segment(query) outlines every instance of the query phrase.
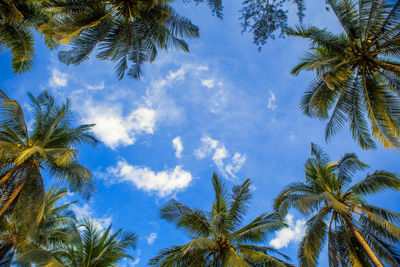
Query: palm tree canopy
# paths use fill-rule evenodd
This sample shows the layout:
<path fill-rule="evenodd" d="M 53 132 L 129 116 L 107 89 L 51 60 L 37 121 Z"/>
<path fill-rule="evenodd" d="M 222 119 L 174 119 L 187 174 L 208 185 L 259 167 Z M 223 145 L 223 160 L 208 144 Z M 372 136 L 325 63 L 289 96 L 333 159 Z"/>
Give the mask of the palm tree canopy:
<path fill-rule="evenodd" d="M 399 148 L 400 126 L 400 60 L 400 29 L 398 25 L 400 21 L 400 5 L 399 1 L 383 0 L 366 0 L 358 1 L 356 5 L 353 0 L 327 0 L 345 32 L 338 34 L 333 34 L 323 28 L 300 26 L 295 29 L 288 29 L 287 34 L 311 40 L 311 51 L 307 53 L 299 65 L 293 69 L 293 73 L 297 74 L 302 70 L 314 70 L 318 77 L 313 81 L 301 100 L 301 108 L 307 116 L 328 119 L 325 136 L 327 140 L 341 129 L 345 123 L 349 123 L 351 131 L 353 137 L 363 149 L 374 149 L 376 146 L 371 134 L 386 148 Z"/>
<path fill-rule="evenodd" d="M 29 70 L 33 66 L 34 46 L 34 38 L 33 33 L 42 25 L 50 22 L 51 18 L 48 13 L 44 11 L 43 7 L 44 1 L 34 0 L 0 0 L 0 49 L 6 48 L 11 52 L 12 58 L 12 68 L 14 72 L 20 74 Z M 48 35 L 44 34 L 45 43 L 48 47 L 52 48 L 56 46 L 56 42 Z"/>
<path fill-rule="evenodd" d="M 248 209 L 248 203 L 251 197 L 249 178 L 241 185 L 234 186 L 230 194 L 215 173 L 212 178 L 215 196 L 210 212 L 191 208 L 175 200 L 171 201 L 160 210 L 160 216 L 186 233 L 193 240 L 185 245 L 171 247 L 160 251 L 157 256 L 150 260 L 150 266 L 292 266 L 276 257 L 268 255 L 272 253 L 282 256 L 285 260 L 289 259 L 274 248 L 259 245 L 267 239 L 267 234 L 286 226 L 276 214 L 262 214 L 246 225 L 241 226 Z"/>
<path fill-rule="evenodd" d="M 44 207 L 39 220 L 34 212 L 32 212 L 30 205 L 21 205 L 13 209 L 0 219 L 0 239 L 3 246 L 0 245 L 0 264 L 11 263 L 15 253 L 19 254 L 20 252 L 33 247 L 50 247 L 55 246 L 64 240 L 67 235 L 67 225 L 74 217 L 73 213 L 68 210 L 69 206 L 75 202 L 71 202 L 59 205 L 58 201 L 69 192 L 65 189 L 58 189 L 53 187 L 46 193 L 44 201 Z M 13 241 L 12 247 L 8 250 L 5 245 L 8 241 Z"/>
<path fill-rule="evenodd" d="M 78 152 L 76 146 L 83 143 L 96 144 L 97 140 L 90 133 L 92 125 L 80 125 L 76 127 L 72 125 L 73 117 L 68 100 L 65 104 L 57 105 L 53 97 L 46 92 L 41 93 L 37 98 L 30 94 L 33 112 L 31 127 L 30 130 L 23 111 L 18 102 L 8 98 L 4 92 L 0 90 L 0 160 L 1 164 L 0 171 L 0 187 L 3 193 L 1 198 L 0 215 L 17 199 L 23 205 L 32 205 L 32 213 L 42 207 L 45 193 L 41 168 L 47 171 L 54 179 L 69 183 L 69 190 L 79 192 L 85 197 L 89 197 L 94 191 L 93 177 L 90 171 L 77 161 Z"/>
<path fill-rule="evenodd" d="M 124 258 L 133 258 L 126 252 L 130 248 L 135 249 L 137 238 L 135 234 L 127 232 L 122 232 L 121 229 L 113 233 L 110 225 L 104 232 L 98 224 L 90 220 L 85 220 L 79 224 L 71 223 L 69 227 L 69 233 L 65 241 L 52 249 L 34 248 L 24 251 L 19 258 L 19 262 L 24 263 L 34 263 L 38 266 L 54 266 L 77 267 L 96 266 L 101 267 L 116 266 L 117 262 Z"/>
<path fill-rule="evenodd" d="M 170 5 L 173 0 L 154 0 L 146 1 L 134 0 L 130 1 L 124 0 L 47 0 L 47 10 L 56 14 L 57 19 L 48 24 L 41 27 L 41 31 L 49 33 L 61 42 L 71 46 L 70 50 L 60 52 L 59 59 L 64 63 L 77 65 L 88 59 L 90 55 L 94 50 L 98 49 L 97 58 L 116 62 L 115 71 L 121 80 L 127 71 L 129 76 L 139 79 L 142 74 L 142 64 L 154 61 L 158 53 L 158 49 L 165 49 L 176 48 L 188 52 L 188 44 L 181 38 L 197 38 L 200 30 L 186 18 L 176 13 Z M 132 63 L 131 68 L 128 64 Z"/>
<path fill-rule="evenodd" d="M 306 223 L 306 232 L 298 250 L 298 254 L 300 266 L 316 266 L 318 262 L 318 257 L 327 238 L 328 238 L 328 249 L 330 264 L 334 266 L 347 266 L 351 263 L 357 262 L 362 265 L 355 266 L 372 266 L 372 263 L 351 231 L 354 226 L 381 261 L 385 262 L 389 265 L 397 267 L 400 263 L 400 251 L 395 247 L 399 245 L 400 235 L 400 229 L 396 224 L 400 223 L 400 214 L 386 209 L 369 204 L 365 199 L 372 194 L 387 190 L 400 191 L 400 178 L 397 174 L 384 171 L 376 171 L 354 184 L 350 185 L 353 175 L 358 171 L 364 170 L 369 167 L 360 161 L 356 155 L 352 153 L 345 154 L 339 161 L 331 162 L 321 148 L 312 143 L 311 148 L 312 157 L 305 162 L 305 183 L 297 182 L 288 185 L 276 198 L 274 202 L 274 209 L 282 215 L 286 214 L 291 206 L 306 215 L 313 215 Z"/>

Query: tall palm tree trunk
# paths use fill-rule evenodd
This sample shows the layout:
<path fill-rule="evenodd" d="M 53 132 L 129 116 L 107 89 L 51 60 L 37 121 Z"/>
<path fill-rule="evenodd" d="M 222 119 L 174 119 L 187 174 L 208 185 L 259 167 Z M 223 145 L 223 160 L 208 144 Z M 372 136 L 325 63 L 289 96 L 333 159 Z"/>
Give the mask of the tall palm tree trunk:
<path fill-rule="evenodd" d="M 348 225 L 353 233 L 364 249 L 368 256 L 375 266 L 379 267 L 383 267 L 382 263 L 381 263 L 372 250 L 368 244 L 359 232 L 356 227 L 352 224 L 351 220 L 347 217 L 345 217 L 345 219 Z"/>

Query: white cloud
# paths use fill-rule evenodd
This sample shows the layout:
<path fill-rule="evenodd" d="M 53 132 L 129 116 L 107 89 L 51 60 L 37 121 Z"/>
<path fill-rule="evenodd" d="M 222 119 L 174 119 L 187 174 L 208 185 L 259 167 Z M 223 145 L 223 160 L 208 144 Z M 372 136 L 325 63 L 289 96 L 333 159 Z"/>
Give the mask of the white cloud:
<path fill-rule="evenodd" d="M 169 81 L 178 80 L 182 80 L 187 71 L 184 66 L 182 67 L 176 71 L 174 72 L 175 71 L 170 71 L 167 77 L 168 82 Z"/>
<path fill-rule="evenodd" d="M 289 214 L 288 214 L 285 219 L 285 220 L 288 225 L 289 226 L 280 230 L 276 233 L 276 238 L 270 241 L 270 245 L 277 249 L 280 249 L 284 247 L 287 247 L 289 243 L 294 242 L 299 242 L 304 234 L 305 230 L 305 225 L 306 221 L 304 220 L 299 220 L 299 219 L 294 222 L 293 215 Z"/>
<path fill-rule="evenodd" d="M 147 192 L 155 192 L 158 196 L 163 197 L 184 189 L 189 185 L 192 180 L 192 174 L 182 169 L 182 166 L 179 165 L 172 169 L 159 172 L 155 172 L 147 167 L 141 167 L 128 164 L 126 161 L 122 160 L 118 162 L 116 167 L 111 167 L 106 170 L 109 177 L 108 180 L 111 183 L 119 183 L 126 182 L 131 183 L 136 187 Z"/>
<path fill-rule="evenodd" d="M 96 136 L 109 147 L 115 148 L 120 145 L 132 145 L 136 140 L 135 136 L 142 133 L 153 134 L 154 132 L 156 121 L 156 112 L 152 109 L 143 107 L 132 110 L 128 116 L 123 115 L 121 106 L 104 103 L 94 103 L 90 100 L 85 101 L 85 108 L 81 110 L 81 114 L 85 123 L 94 123 L 93 131 Z"/>
<path fill-rule="evenodd" d="M 213 91 L 210 97 L 209 98 L 209 107 L 211 112 L 216 114 L 220 112 L 225 108 L 228 101 L 228 97 L 227 96 L 228 92 L 223 87 L 222 89 L 222 84 L 219 84 L 219 89 Z"/>
<path fill-rule="evenodd" d="M 86 85 L 86 89 L 91 90 L 103 90 L 105 87 L 105 83 L 106 82 L 102 81 L 96 85 Z"/>
<path fill-rule="evenodd" d="M 296 137 L 294 133 L 293 132 L 292 130 L 290 133 L 290 138 L 289 136 L 290 140 L 291 142 L 292 140 L 292 142 L 296 140 Z"/>
<path fill-rule="evenodd" d="M 103 229 L 104 229 L 108 228 L 111 225 L 112 221 L 112 217 L 110 216 L 105 216 L 101 217 L 92 219 Z"/>
<path fill-rule="evenodd" d="M 177 158 L 181 158 L 183 149 L 182 141 L 180 137 L 179 136 L 175 138 L 172 141 L 173 146 L 175 150 L 175 154 Z"/>
<path fill-rule="evenodd" d="M 78 219 L 84 219 L 90 217 L 93 213 L 93 212 L 90 206 L 86 203 L 82 206 L 79 206 L 75 204 L 72 204 L 70 207 L 71 209 L 75 214 Z"/>
<path fill-rule="evenodd" d="M 205 79 L 201 81 L 201 84 L 206 87 L 211 88 L 213 88 L 215 85 L 215 80 L 213 79 Z"/>
<path fill-rule="evenodd" d="M 246 155 L 243 155 L 237 152 L 236 152 L 233 157 L 232 162 L 226 165 L 226 170 L 229 175 L 233 177 L 234 177 L 237 172 L 241 169 L 246 161 Z"/>
<path fill-rule="evenodd" d="M 157 233 L 153 232 L 154 233 L 150 233 L 146 238 L 148 244 L 151 245 L 152 245 L 157 237 Z"/>
<path fill-rule="evenodd" d="M 54 68 L 53 70 L 52 68 L 52 76 L 49 81 L 49 86 L 53 88 L 66 87 L 68 82 L 67 78 L 67 74 L 63 73 L 58 70 Z"/>
<path fill-rule="evenodd" d="M 213 139 L 208 136 L 203 136 L 201 139 L 201 144 L 200 148 L 196 149 L 194 153 L 198 159 L 202 159 L 208 156 L 212 156 L 212 159 L 217 167 L 220 173 L 226 178 L 236 178 L 237 173 L 243 166 L 246 161 L 246 155 L 242 154 L 238 152 L 234 153 L 233 157 L 226 163 L 224 161 L 230 157 L 229 152 L 223 144 L 217 140 Z"/>
<path fill-rule="evenodd" d="M 121 260 L 119 264 L 118 265 L 118 266 L 123 267 L 133 267 L 140 263 L 140 258 L 137 258 L 134 260 L 126 258 L 122 259 L 124 260 Z"/>
<path fill-rule="evenodd" d="M 201 143 L 202 143 L 201 147 L 195 151 L 195 156 L 200 159 L 202 159 L 206 157 L 207 155 L 212 154 L 215 149 L 216 151 L 216 149 L 219 144 L 219 143 L 217 140 L 213 139 L 208 136 L 203 136 L 201 139 Z"/>
<path fill-rule="evenodd" d="M 146 90 L 146 94 L 144 97 L 145 102 L 148 107 L 150 107 L 156 111 L 156 120 L 168 123 L 174 123 L 179 122 L 183 119 L 183 115 L 184 111 L 182 107 L 178 106 L 175 101 L 168 93 L 167 88 L 172 86 L 176 81 L 183 80 L 185 75 L 188 70 L 187 67 L 184 66 L 174 72 L 172 70 L 165 78 L 159 79 L 151 82 L 150 86 Z"/>
<path fill-rule="evenodd" d="M 273 111 L 277 108 L 277 103 L 276 105 L 277 100 L 275 95 L 270 89 L 269 94 L 267 106 L 267 108 Z"/>
<path fill-rule="evenodd" d="M 112 217 L 110 216 L 95 217 L 95 213 L 92 207 L 87 203 L 86 203 L 82 206 L 80 206 L 76 204 L 72 204 L 70 207 L 73 212 L 74 212 L 77 219 L 79 220 L 90 219 L 94 222 L 103 230 L 107 228 L 112 222 Z"/>

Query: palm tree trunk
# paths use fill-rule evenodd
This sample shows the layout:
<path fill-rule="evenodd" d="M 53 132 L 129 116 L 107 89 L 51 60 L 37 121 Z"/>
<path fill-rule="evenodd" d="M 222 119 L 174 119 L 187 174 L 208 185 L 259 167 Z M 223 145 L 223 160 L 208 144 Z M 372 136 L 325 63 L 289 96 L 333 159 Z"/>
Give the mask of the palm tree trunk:
<path fill-rule="evenodd" d="M 382 263 L 381 263 L 372 250 L 368 244 L 362 236 L 357 229 L 352 223 L 350 219 L 351 218 L 345 217 L 345 219 L 348 225 L 357 239 L 360 243 L 364 249 L 368 256 L 375 266 L 379 267 L 383 267 Z"/>

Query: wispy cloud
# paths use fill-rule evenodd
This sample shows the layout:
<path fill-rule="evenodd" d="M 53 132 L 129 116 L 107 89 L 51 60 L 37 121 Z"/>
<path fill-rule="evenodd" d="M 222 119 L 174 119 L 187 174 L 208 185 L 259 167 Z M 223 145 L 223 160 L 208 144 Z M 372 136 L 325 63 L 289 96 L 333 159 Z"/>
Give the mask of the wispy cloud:
<path fill-rule="evenodd" d="M 176 104 L 175 100 L 168 92 L 168 88 L 172 87 L 177 81 L 183 80 L 185 75 L 188 70 L 184 65 L 181 68 L 175 71 L 170 71 L 165 77 L 155 80 L 151 81 L 150 85 L 147 87 L 146 92 L 144 98 L 146 105 L 150 107 L 156 111 L 156 119 L 161 122 L 169 124 L 177 123 L 182 121 L 184 117 L 184 109 Z"/>
<path fill-rule="evenodd" d="M 213 79 L 205 79 L 201 81 L 201 84 L 206 87 L 211 88 L 213 88 L 215 85 L 215 80 Z"/>
<path fill-rule="evenodd" d="M 305 231 L 305 225 L 306 221 L 300 219 L 294 220 L 294 216 L 292 214 L 289 214 L 285 217 L 285 221 L 288 225 L 289 226 L 280 230 L 276 233 L 276 237 L 272 240 L 270 241 L 270 245 L 277 249 L 282 249 L 280 248 L 286 247 L 292 242 L 299 242 L 303 236 Z"/>
<path fill-rule="evenodd" d="M 73 204 L 70 206 L 71 210 L 75 213 L 76 217 L 78 220 L 89 219 L 89 218 L 99 226 L 102 230 L 106 229 L 112 222 L 112 217 L 110 216 L 106 216 L 96 217 L 95 211 L 93 209 L 88 203 L 86 203 L 82 205 Z"/>
<path fill-rule="evenodd" d="M 120 160 L 115 167 L 109 167 L 107 170 L 106 180 L 111 183 L 130 183 L 139 189 L 151 193 L 156 193 L 159 197 L 164 197 L 185 189 L 193 179 L 191 173 L 182 169 L 182 166 L 179 165 L 174 168 L 159 172 L 156 172 L 147 167 L 143 167 L 131 165 L 124 160 Z"/>
<path fill-rule="evenodd" d="M 181 158 L 183 149 L 183 146 L 181 138 L 178 136 L 179 137 L 175 137 L 172 141 L 173 146 L 175 150 L 175 154 L 177 158 Z"/>
<path fill-rule="evenodd" d="M 91 85 L 90 84 L 86 85 L 86 89 L 91 90 L 103 90 L 105 87 L 105 83 L 106 82 L 102 81 L 101 82 L 97 84 Z"/>
<path fill-rule="evenodd" d="M 136 257 L 136 259 L 131 259 L 125 258 L 119 262 L 118 266 L 123 267 L 133 267 L 139 264 L 140 262 L 140 258 Z"/>
<path fill-rule="evenodd" d="M 201 146 L 195 150 L 195 155 L 198 159 L 202 159 L 207 156 L 211 156 L 220 173 L 226 178 L 236 178 L 237 173 L 243 166 L 246 161 L 246 155 L 238 152 L 234 153 L 233 157 L 230 157 L 229 151 L 226 148 L 224 144 L 219 141 L 208 136 L 203 136 L 200 141 L 201 141 Z M 225 162 L 228 158 L 228 162 L 226 164 Z"/>
<path fill-rule="evenodd" d="M 267 102 L 267 108 L 273 111 L 277 108 L 277 103 L 276 105 L 277 100 L 275 94 L 270 90 L 269 89 L 269 94 Z"/>
<path fill-rule="evenodd" d="M 149 234 L 146 238 L 148 244 L 151 245 L 152 245 L 157 237 L 157 233 L 153 232 Z"/>
<path fill-rule="evenodd" d="M 61 72 L 55 68 L 53 68 L 52 71 L 52 75 L 50 79 L 49 80 L 49 86 L 53 88 L 55 88 L 66 87 L 68 83 L 67 74 Z"/>

